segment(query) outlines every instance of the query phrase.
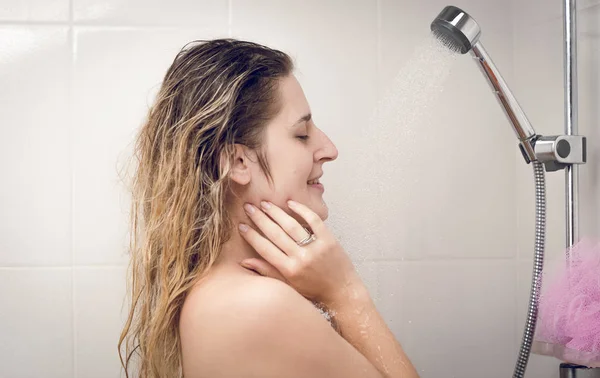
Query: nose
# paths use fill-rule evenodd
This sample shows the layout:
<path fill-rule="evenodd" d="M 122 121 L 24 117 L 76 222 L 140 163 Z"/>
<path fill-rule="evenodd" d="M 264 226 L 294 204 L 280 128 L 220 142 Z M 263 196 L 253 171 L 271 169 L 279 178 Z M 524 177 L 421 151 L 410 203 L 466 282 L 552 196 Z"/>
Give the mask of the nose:
<path fill-rule="evenodd" d="M 319 147 L 315 153 L 315 162 L 323 162 L 332 161 L 338 158 L 338 150 L 334 144 L 325 133 L 320 130 L 318 131 L 321 133 L 322 141 Z"/>

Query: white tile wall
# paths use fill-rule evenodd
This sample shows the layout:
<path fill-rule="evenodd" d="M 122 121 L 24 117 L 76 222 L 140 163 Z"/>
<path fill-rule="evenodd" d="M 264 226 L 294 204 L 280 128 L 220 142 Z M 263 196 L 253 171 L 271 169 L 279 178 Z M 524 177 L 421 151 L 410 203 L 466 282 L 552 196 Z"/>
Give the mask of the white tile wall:
<path fill-rule="evenodd" d="M 200 1 L 188 0 L 175 0 L 171 1 L 157 0 L 71 0 L 73 4 L 73 17 L 76 22 L 106 25 L 121 25 L 184 26 L 210 29 L 215 28 L 219 29 L 228 22 L 228 0 L 204 0 Z"/>
<path fill-rule="evenodd" d="M 398 144 L 407 148 L 382 157 L 375 172 L 392 172 L 396 178 L 372 212 L 362 204 L 352 203 L 348 189 L 357 163 L 357 136 L 366 129 L 374 106 L 391 80 L 427 35 L 431 21 L 447 3 L 440 0 L 267 1 L 217 0 L 190 1 L 91 0 L 4 0 L 0 6 L 0 155 L 4 182 L 0 190 L 0 335 L 0 377 L 119 377 L 120 368 L 116 346 L 122 323 L 129 201 L 117 174 L 129 155 L 133 134 L 139 126 L 165 72 L 178 50 L 189 40 L 229 36 L 256 41 L 290 53 L 318 125 L 332 138 L 341 153 L 336 163 L 325 165 L 326 198 L 332 213 L 329 222 L 350 254 L 382 314 L 423 377 L 505 377 L 512 372 L 520 343 L 530 281 L 533 234 L 533 190 L 530 167 L 522 162 L 511 128 L 475 64 L 467 57 L 457 57 L 453 72 L 436 104 L 429 124 Z M 484 30 L 481 39 L 538 131 L 553 134 L 562 131 L 562 34 L 559 2 L 481 0 L 466 0 L 456 3 L 476 18 Z M 598 108 L 598 0 L 580 1 L 580 128 L 590 139 L 589 164 L 582 168 L 582 231 L 598 236 Z M 548 256 L 561 256 L 564 241 L 562 173 L 548 174 Z M 558 360 L 533 355 L 527 377 L 557 377 Z M 389 135 L 402 135 L 401 125 Z M 404 203 L 399 209 L 386 205 Z"/>
<path fill-rule="evenodd" d="M 3 183 L 0 187 L 0 231 L 0 266 L 65 266 L 71 263 L 71 201 L 69 113 L 69 90 L 70 56 L 69 34 L 66 26 L 54 26 L 0 25 L 0 81 L 1 85 L 0 98 L 0 120 L 3 135 L 0 139 L 0 159 L 2 163 Z"/>
<path fill-rule="evenodd" d="M 95 378 L 118 377 L 121 370 L 121 366 L 116 346 L 118 342 L 122 326 L 126 319 L 127 313 L 127 306 L 124 300 L 126 290 L 124 277 L 126 272 L 126 267 L 83 267 L 74 269 L 73 284 L 75 331 L 75 354 L 78 378 Z"/>
<path fill-rule="evenodd" d="M 250 39 L 287 52 L 294 58 L 297 68 L 295 72 L 309 101 L 315 122 L 337 144 L 341 159 L 350 154 L 345 148 L 353 134 L 347 125 L 365 125 L 374 103 L 376 94 L 377 56 L 377 2 L 371 0 L 335 1 L 324 1 L 314 0 L 301 2 L 268 0 L 242 1 L 232 0 L 232 37 Z M 334 180 L 337 174 L 335 164 L 325 164 L 326 174 L 323 179 Z"/>
<path fill-rule="evenodd" d="M 513 6 L 514 14 L 515 30 L 520 32 L 525 31 L 529 27 L 552 20 L 562 22 L 563 6 L 564 1 L 529 0 L 522 2 L 515 2 Z M 578 0 L 576 3 L 580 14 L 587 12 L 589 8 L 597 7 L 600 3 L 598 0 Z"/>
<path fill-rule="evenodd" d="M 390 281 L 380 283 L 380 295 L 385 297 L 385 290 L 393 292 L 395 284 L 399 279 L 403 291 L 401 299 L 396 302 L 402 324 L 397 330 L 403 334 L 398 335 L 407 353 L 418 369 L 421 377 L 505 377 L 511 375 L 518 349 L 514 334 L 506 331 L 514 329 L 516 306 L 516 277 L 514 260 L 504 261 L 457 261 L 413 262 L 405 264 L 400 277 L 385 267 L 389 273 L 382 276 Z"/>
<path fill-rule="evenodd" d="M 406 235 L 399 235 L 396 243 L 401 246 L 401 252 L 383 253 L 382 257 L 387 259 L 397 257 L 398 253 L 409 260 L 471 258 L 508 258 L 516 256 L 516 246 L 513 239 L 515 208 L 505 204 L 514 202 L 514 136 L 487 83 L 470 57 L 458 56 L 438 101 L 429 105 L 436 107 L 429 121 L 416 127 L 393 158 L 390 168 L 397 176 L 417 178 L 413 180 L 401 180 L 389 190 L 402 196 L 402 202 L 407 208 L 401 216 L 386 219 L 381 226 L 390 234 L 395 231 Z M 404 2 L 383 0 L 382 4 L 381 81 L 387 84 L 402 69 L 407 60 L 428 35 L 430 22 L 447 4 L 441 1 L 427 1 L 409 8 Z M 484 26 L 482 38 L 491 55 L 507 80 L 512 79 L 512 40 L 501 33 L 510 12 L 501 2 L 473 2 L 458 3 Z M 400 129 L 411 125 L 396 125 Z"/>
<path fill-rule="evenodd" d="M 23 21 L 30 22 L 45 21 L 66 22 L 69 18 L 69 0 L 3 0 L 0 6 L 0 20 L 13 21 Z"/>
<path fill-rule="evenodd" d="M 403 347 L 406 348 L 405 344 L 408 338 L 405 325 L 406 314 L 404 314 L 407 291 L 415 289 L 417 285 L 412 285 L 406 281 L 407 274 L 407 270 L 413 270 L 407 264 L 399 261 L 380 262 L 380 260 L 377 264 L 377 281 L 378 293 L 376 303 L 377 307 L 389 328 L 394 334 Z M 412 361 L 412 355 L 409 356 Z"/>
<path fill-rule="evenodd" d="M 0 312 L 0 377 L 20 378 L 41 377 L 56 378 L 73 377 L 73 333 L 71 268 L 19 268 L 7 269 L 0 269 L 0 297 L 2 301 Z"/>
<path fill-rule="evenodd" d="M 379 272 L 377 263 L 372 261 L 361 261 L 353 263 L 355 266 L 362 280 L 368 289 L 371 296 L 377 304 L 379 300 L 379 278 L 378 276 Z"/>

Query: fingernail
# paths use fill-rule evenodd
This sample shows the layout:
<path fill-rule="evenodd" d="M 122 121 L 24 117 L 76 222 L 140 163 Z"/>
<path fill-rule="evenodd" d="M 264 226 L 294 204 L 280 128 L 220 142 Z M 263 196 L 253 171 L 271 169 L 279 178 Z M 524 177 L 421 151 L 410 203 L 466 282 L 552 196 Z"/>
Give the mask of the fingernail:
<path fill-rule="evenodd" d="M 253 206 L 250 204 L 245 204 L 244 207 L 247 213 L 248 212 L 249 214 L 253 214 L 255 211 L 254 206 Z"/>
<path fill-rule="evenodd" d="M 266 210 L 267 210 L 271 208 L 271 204 L 270 203 L 265 201 L 261 201 L 261 207 L 262 207 Z"/>
<path fill-rule="evenodd" d="M 296 206 L 296 202 L 292 201 L 293 200 L 288 200 L 287 203 L 289 207 L 293 207 Z"/>
<path fill-rule="evenodd" d="M 242 232 L 246 232 L 248 230 L 248 226 L 242 223 L 240 225 L 239 223 L 239 228 Z"/>

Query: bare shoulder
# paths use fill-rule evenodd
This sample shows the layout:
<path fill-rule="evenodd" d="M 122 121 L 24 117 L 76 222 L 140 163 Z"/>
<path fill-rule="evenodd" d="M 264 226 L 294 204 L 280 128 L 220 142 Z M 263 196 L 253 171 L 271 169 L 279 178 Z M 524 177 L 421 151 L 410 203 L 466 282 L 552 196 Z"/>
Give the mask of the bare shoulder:
<path fill-rule="evenodd" d="M 278 280 L 251 273 L 245 274 L 233 274 L 222 272 L 199 284 L 192 290 L 186 299 L 182 313 L 183 320 L 190 321 L 190 323 L 184 322 L 183 326 L 192 325 L 199 322 L 198 318 L 204 321 L 220 321 L 235 315 L 237 311 L 257 311 L 266 313 L 270 313 L 280 306 L 287 308 L 291 305 L 305 307 L 313 304 L 288 285 Z"/>
<path fill-rule="evenodd" d="M 227 278 L 220 283 L 215 280 L 188 297 L 181 315 L 180 328 L 185 376 L 191 378 L 218 377 L 335 377 L 340 369 L 340 358 L 365 359 L 334 330 L 313 304 L 285 283 L 274 279 L 252 275 L 241 275 Z M 363 359 L 360 368 L 369 369 L 373 367 Z M 345 369 L 349 370 L 353 364 L 348 363 Z"/>

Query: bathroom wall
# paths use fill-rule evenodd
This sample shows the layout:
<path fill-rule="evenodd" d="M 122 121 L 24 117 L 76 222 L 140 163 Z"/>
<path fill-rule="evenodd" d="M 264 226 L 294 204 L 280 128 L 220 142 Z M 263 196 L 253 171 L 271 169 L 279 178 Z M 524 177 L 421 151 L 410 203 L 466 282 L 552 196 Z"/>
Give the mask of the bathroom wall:
<path fill-rule="evenodd" d="M 297 72 L 319 126 L 333 139 L 341 153 L 337 162 L 325 165 L 325 200 L 331 204 L 331 225 L 345 238 L 338 214 L 351 214 L 353 206 L 343 185 L 358 156 L 353 153 L 354 130 L 365 129 L 373 108 L 392 79 L 426 38 L 430 21 L 447 3 L 440 0 L 263 1 L 219 0 L 144 1 L 140 0 L 2 0 L 0 7 L 0 126 L 0 153 L 3 176 L 0 223 L 0 377 L 92 378 L 121 376 L 116 346 L 123 317 L 127 236 L 128 198 L 116 175 L 165 71 L 177 52 L 189 40 L 232 36 L 256 41 L 289 52 L 297 62 Z M 511 374 L 518 351 L 531 266 L 533 190 L 529 168 L 518 157 L 514 136 L 490 90 L 469 57 L 457 57 L 453 72 L 433 109 L 429 127 L 410 129 L 411 139 L 401 140 L 411 151 L 392 151 L 393 158 L 372 163 L 391 167 L 395 184 L 372 201 L 382 215 L 379 245 L 373 245 L 374 253 L 358 258 L 351 245 L 346 245 L 384 317 L 423 377 L 505 377 Z M 538 1 L 466 0 L 454 2 L 477 18 L 484 31 L 483 42 L 538 129 L 546 134 L 562 132 L 562 97 L 560 5 Z M 588 0 L 580 18 L 581 131 L 590 137 L 590 163 L 582 171 L 582 231 L 598 235 L 598 202 L 593 195 L 598 169 L 595 121 L 598 90 L 596 49 L 598 8 Z M 556 256 L 563 242 L 561 173 L 549 177 L 549 248 Z M 557 361 L 547 357 L 533 357 L 528 377 L 557 377 Z M 387 214 L 383 204 L 405 198 L 405 213 Z M 397 245 L 396 253 L 377 253 L 378 246 Z M 401 136 L 412 125 L 398 125 Z M 531 22 L 526 13 L 540 18 Z"/>

